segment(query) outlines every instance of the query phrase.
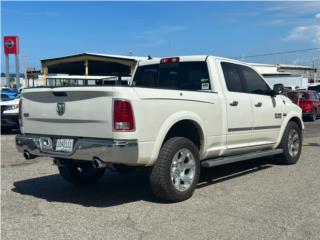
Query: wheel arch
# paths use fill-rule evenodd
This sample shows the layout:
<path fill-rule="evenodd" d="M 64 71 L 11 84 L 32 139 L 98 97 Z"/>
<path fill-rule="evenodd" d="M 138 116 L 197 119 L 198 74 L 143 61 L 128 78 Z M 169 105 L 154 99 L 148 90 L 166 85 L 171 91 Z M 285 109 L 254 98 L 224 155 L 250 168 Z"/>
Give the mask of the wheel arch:
<path fill-rule="evenodd" d="M 170 128 L 165 137 L 162 143 L 162 146 L 169 138 L 177 136 L 181 137 L 185 137 L 191 140 L 196 146 L 199 150 L 200 151 L 203 149 L 204 135 L 203 131 L 201 127 L 196 121 L 188 119 L 184 119 L 186 120 L 181 120 L 177 122 Z M 190 131 L 184 131 L 188 129 Z"/>
<path fill-rule="evenodd" d="M 275 148 L 279 146 L 280 143 L 286 128 L 289 122 L 293 122 L 297 123 L 297 124 L 300 128 L 302 131 L 304 128 L 304 124 L 301 118 L 302 117 L 297 114 L 289 114 L 286 118 L 282 124 L 281 129 L 280 127 L 280 132 L 276 143 Z"/>
<path fill-rule="evenodd" d="M 161 148 L 165 141 L 174 136 L 180 136 L 189 138 L 197 146 L 199 150 L 199 154 L 200 158 L 204 151 L 204 147 L 206 142 L 206 137 L 204 128 L 204 124 L 199 116 L 194 113 L 190 112 L 180 112 L 173 115 L 166 120 L 161 127 L 157 136 L 155 142 L 150 160 L 148 165 L 153 165 L 157 158 Z M 182 131 L 190 128 L 191 126 L 192 131 Z"/>

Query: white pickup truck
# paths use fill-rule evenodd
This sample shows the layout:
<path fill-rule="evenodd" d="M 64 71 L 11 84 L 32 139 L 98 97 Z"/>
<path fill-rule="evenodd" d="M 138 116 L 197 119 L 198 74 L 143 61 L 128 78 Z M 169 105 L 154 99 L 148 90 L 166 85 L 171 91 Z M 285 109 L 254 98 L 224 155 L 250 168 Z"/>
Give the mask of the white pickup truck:
<path fill-rule="evenodd" d="M 280 94 L 284 87 L 280 84 L 276 85 L 273 90 L 269 88 L 260 74 L 247 64 L 234 60 L 211 56 L 183 56 L 141 61 L 136 68 L 132 80 L 128 86 L 85 86 L 40 88 L 23 90 L 20 107 L 21 134 L 16 137 L 17 149 L 24 154 L 26 160 L 41 156 L 53 157 L 61 176 L 69 182 L 78 185 L 92 183 L 99 179 L 107 166 L 111 164 L 121 172 L 138 166 L 150 167 L 150 186 L 155 195 L 163 199 L 174 202 L 185 200 L 193 194 L 198 181 L 201 167 L 211 167 L 265 156 L 278 155 L 278 159 L 286 164 L 295 164 L 300 157 L 304 124 L 301 118 L 301 109 L 286 97 Z"/>

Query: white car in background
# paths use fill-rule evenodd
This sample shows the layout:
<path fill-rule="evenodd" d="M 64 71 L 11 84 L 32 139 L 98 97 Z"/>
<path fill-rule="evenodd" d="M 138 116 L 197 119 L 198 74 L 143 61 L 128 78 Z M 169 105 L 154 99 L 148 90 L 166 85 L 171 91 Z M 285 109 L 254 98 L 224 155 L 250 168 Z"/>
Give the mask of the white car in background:
<path fill-rule="evenodd" d="M 1 104 L 1 129 L 4 130 L 8 131 L 14 129 L 18 129 L 19 127 L 19 120 L 18 116 L 19 110 L 19 104 L 20 98 L 19 95 L 16 99 L 7 101 L 1 101 L 0 106 Z"/>

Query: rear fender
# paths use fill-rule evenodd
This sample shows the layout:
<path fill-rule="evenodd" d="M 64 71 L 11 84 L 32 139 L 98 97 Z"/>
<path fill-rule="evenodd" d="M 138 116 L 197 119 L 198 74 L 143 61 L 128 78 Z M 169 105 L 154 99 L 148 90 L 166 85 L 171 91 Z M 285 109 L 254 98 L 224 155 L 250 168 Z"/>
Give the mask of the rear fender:
<path fill-rule="evenodd" d="M 150 159 L 148 163 L 148 165 L 153 165 L 155 162 L 158 156 L 166 136 L 169 131 L 174 125 L 180 121 L 185 120 L 189 120 L 193 121 L 198 124 L 202 131 L 203 138 L 202 141 L 202 146 L 201 146 L 199 155 L 201 159 L 201 157 L 204 152 L 204 147 L 206 143 L 206 137 L 204 129 L 204 124 L 200 117 L 196 114 L 192 112 L 186 111 L 181 111 L 173 114 L 169 117 L 166 120 L 162 125 L 156 138 L 155 142 Z"/>

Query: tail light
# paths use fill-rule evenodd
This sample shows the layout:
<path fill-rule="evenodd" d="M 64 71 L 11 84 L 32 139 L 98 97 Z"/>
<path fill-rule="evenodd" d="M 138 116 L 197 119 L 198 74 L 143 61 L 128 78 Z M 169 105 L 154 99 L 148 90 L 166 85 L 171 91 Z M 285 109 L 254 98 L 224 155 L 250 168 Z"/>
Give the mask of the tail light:
<path fill-rule="evenodd" d="M 20 98 L 18 108 L 18 110 L 19 124 L 21 128 L 23 125 L 22 110 L 22 106 L 23 102 L 22 98 Z"/>
<path fill-rule="evenodd" d="M 114 130 L 117 131 L 133 131 L 135 128 L 134 120 L 133 111 L 131 104 L 129 101 L 120 99 L 116 99 L 115 101 L 114 99 L 113 114 L 113 122 Z"/>
<path fill-rule="evenodd" d="M 306 112 L 312 111 L 313 107 L 312 101 L 310 100 L 301 100 L 300 103 L 300 107 L 301 107 L 303 111 L 308 111 Z"/>

